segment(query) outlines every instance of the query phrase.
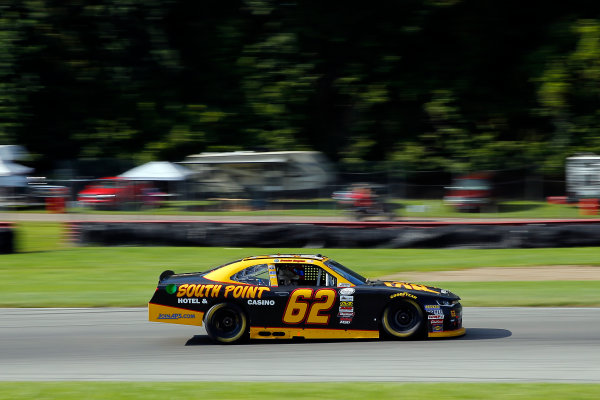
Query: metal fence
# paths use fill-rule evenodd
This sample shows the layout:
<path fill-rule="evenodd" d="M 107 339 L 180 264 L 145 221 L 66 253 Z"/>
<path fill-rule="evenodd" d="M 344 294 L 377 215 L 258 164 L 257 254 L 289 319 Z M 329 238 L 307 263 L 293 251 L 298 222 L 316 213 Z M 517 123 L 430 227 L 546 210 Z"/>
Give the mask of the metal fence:
<path fill-rule="evenodd" d="M 321 208 L 334 207 L 333 194 L 347 189 L 355 184 L 367 184 L 372 186 L 379 195 L 389 200 L 442 199 L 452 183 L 453 175 L 429 171 L 422 172 L 416 171 L 402 173 L 394 172 L 354 173 L 339 173 L 334 183 L 311 191 L 297 192 L 277 192 L 260 190 L 260 188 L 227 194 L 206 192 L 201 182 L 188 181 L 178 182 L 132 182 L 140 190 L 131 190 L 130 195 L 104 203 L 112 208 L 134 211 L 152 207 L 175 206 L 187 211 L 202 210 L 214 211 L 237 208 L 266 209 L 271 207 L 302 208 Z M 82 210 L 102 207 L 102 202 L 95 203 L 82 201 L 80 194 L 89 185 L 93 183 L 93 179 L 73 179 L 69 180 L 47 180 L 22 187 L 0 187 L 0 208 L 46 208 L 56 204 L 56 197 L 62 197 L 66 208 Z M 494 197 L 500 201 L 515 200 L 543 201 L 550 196 L 565 196 L 565 180 L 547 179 L 538 174 L 515 170 L 495 171 L 490 180 Z M 138 185 L 145 185 L 142 189 Z"/>

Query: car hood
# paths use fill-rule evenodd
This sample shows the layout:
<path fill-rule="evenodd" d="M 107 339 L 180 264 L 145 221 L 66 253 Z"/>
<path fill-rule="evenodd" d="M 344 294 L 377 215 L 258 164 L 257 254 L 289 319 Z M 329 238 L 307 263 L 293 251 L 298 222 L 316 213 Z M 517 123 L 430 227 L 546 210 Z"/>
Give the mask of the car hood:
<path fill-rule="evenodd" d="M 426 294 L 435 295 L 446 298 L 457 299 L 461 298 L 448 290 L 436 287 L 424 285 L 416 283 L 403 282 L 399 281 L 382 281 L 378 280 L 378 281 L 369 282 L 368 285 L 376 287 L 388 288 L 393 289 L 398 289 L 403 292 L 408 292 L 416 294 Z"/>

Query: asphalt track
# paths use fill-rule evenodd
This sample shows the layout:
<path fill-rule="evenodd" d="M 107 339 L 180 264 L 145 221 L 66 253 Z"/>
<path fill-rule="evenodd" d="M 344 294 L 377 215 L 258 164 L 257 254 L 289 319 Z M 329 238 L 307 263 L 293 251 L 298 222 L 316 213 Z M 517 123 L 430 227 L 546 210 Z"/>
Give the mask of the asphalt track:
<path fill-rule="evenodd" d="M 468 331 L 466 336 L 459 338 L 404 342 L 382 341 L 350 341 L 258 342 L 229 346 L 211 344 L 200 327 L 147 322 L 147 309 L 98 308 L 94 309 L 2 309 L 0 324 L 0 381 L 55 380 L 199 381 L 430 381 L 453 382 L 459 381 L 548 382 L 600 382 L 600 308 L 465 308 L 464 321 Z"/>

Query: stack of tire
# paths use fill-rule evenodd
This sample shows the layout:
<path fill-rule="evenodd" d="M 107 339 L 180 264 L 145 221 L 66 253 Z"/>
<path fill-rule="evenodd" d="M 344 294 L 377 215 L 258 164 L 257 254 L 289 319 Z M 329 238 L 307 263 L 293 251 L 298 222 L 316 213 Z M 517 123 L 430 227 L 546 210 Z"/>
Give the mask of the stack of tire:
<path fill-rule="evenodd" d="M 10 225 L 4 225 L 0 227 L 0 254 L 10 254 L 14 253 L 14 228 Z"/>

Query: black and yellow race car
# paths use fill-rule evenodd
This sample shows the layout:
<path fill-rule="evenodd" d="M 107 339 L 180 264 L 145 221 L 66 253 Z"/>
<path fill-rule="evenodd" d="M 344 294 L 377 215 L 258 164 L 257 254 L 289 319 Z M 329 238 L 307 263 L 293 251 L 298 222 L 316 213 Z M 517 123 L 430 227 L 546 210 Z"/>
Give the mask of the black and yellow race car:
<path fill-rule="evenodd" d="M 370 281 L 330 258 L 320 255 L 289 255 L 279 254 L 244 258 L 204 272 L 176 274 L 169 270 L 160 274 L 158 286 L 149 304 L 149 321 L 204 326 L 210 338 L 219 343 L 233 343 L 245 339 L 286 339 L 301 338 L 310 339 L 381 338 L 402 339 L 432 337 L 451 337 L 463 335 L 466 329 L 462 327 L 462 308 L 458 296 L 446 290 L 413 283 L 386 281 Z"/>

